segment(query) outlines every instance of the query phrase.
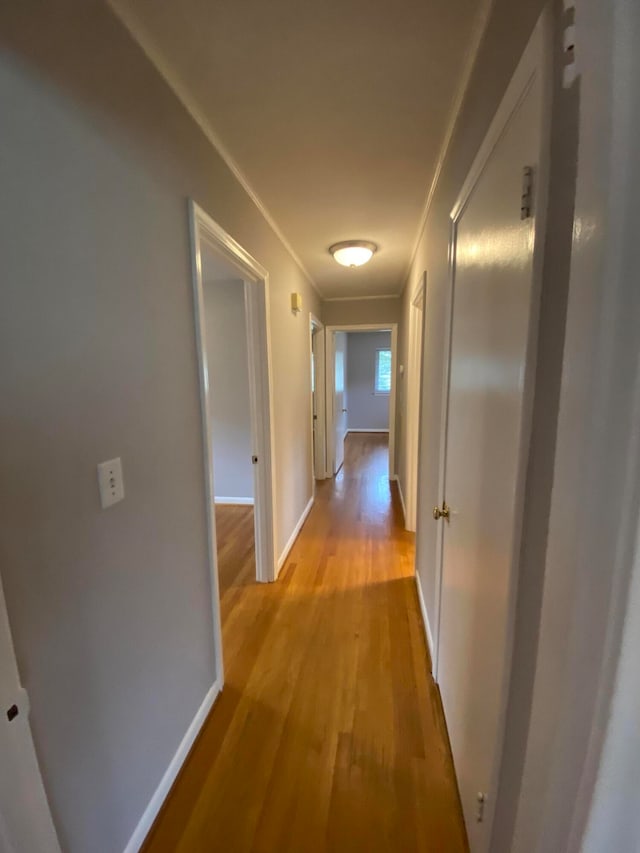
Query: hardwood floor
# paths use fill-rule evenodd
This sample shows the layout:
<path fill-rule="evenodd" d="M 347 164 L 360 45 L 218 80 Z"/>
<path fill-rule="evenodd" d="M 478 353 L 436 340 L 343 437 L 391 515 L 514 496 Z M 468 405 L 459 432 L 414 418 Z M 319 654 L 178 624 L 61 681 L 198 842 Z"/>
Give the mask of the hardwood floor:
<path fill-rule="evenodd" d="M 256 570 L 254 540 L 254 511 L 252 506 L 217 504 L 215 508 L 217 551 L 219 583 L 223 633 L 234 609 L 241 604 L 245 586 L 256 583 Z"/>
<path fill-rule="evenodd" d="M 413 575 L 413 537 L 402 528 L 399 497 L 388 480 L 386 435 L 359 434 L 348 436 L 344 468 L 334 480 L 319 483 L 314 507 L 275 585 L 245 583 L 231 589 L 238 599 L 228 611 L 224 627 L 226 684 L 144 847 L 148 851 L 297 853 L 355 853 L 427 851 L 449 853 L 468 850 L 438 694 L 431 678 Z"/>

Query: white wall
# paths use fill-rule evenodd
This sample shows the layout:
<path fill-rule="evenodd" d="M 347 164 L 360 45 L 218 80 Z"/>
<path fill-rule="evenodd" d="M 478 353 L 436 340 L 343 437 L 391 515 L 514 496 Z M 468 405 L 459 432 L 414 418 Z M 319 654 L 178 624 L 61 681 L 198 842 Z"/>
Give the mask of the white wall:
<path fill-rule="evenodd" d="M 62 0 L 54 4 L 3 4 L 0 10 L 0 113 L 2 117 L 0 252 L 3 264 L 0 393 L 3 409 L 1 492 L 2 510 L 2 577 L 21 678 L 29 692 L 34 737 L 46 788 L 64 851 L 122 851 L 215 678 L 200 413 L 187 207 L 191 196 L 269 271 L 278 546 L 282 550 L 311 495 L 310 354 L 308 316 L 290 313 L 289 292 L 302 292 L 305 309 L 320 313 L 320 301 L 301 271 L 214 149 L 105 5 Z M 95 464 L 121 455 L 127 498 L 104 512 L 99 505 Z"/>
<path fill-rule="evenodd" d="M 336 299 L 323 301 L 323 314 L 322 319 L 325 325 L 384 324 L 391 324 L 396 323 L 400 320 L 401 310 L 401 295 L 396 298 L 370 298 Z"/>
<path fill-rule="evenodd" d="M 640 166 L 637 155 L 640 113 L 636 87 L 640 68 L 637 45 L 640 34 L 640 6 L 627 0 L 582 0 L 576 15 L 576 43 L 579 47 L 580 91 L 578 164 L 566 334 L 548 539 L 544 562 L 544 582 L 527 748 L 512 852 L 523 853 L 552 850 L 586 853 L 608 850 L 633 853 L 640 849 L 638 794 L 640 751 L 637 711 L 639 706 L 637 534 L 640 509 L 640 345 L 639 252 L 637 195 L 640 190 Z"/>
<path fill-rule="evenodd" d="M 252 443 L 247 340 L 244 299 L 244 282 L 236 280 L 206 280 L 206 258 L 203 264 L 204 283 L 203 287 L 207 346 L 207 363 L 210 388 L 213 455 L 214 490 L 216 500 L 224 498 L 239 498 L 254 499 L 253 467 L 251 463 Z"/>
<path fill-rule="evenodd" d="M 376 354 L 379 348 L 391 349 L 391 332 L 349 332 L 347 336 L 347 375 L 348 429 L 389 430 L 389 395 L 374 394 Z"/>

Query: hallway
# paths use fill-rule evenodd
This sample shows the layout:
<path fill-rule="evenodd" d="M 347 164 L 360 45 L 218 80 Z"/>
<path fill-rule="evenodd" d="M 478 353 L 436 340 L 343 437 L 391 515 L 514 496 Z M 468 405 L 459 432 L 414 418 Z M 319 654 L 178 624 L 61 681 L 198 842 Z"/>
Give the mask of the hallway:
<path fill-rule="evenodd" d="M 430 676 L 413 575 L 413 536 L 403 530 L 399 498 L 388 480 L 386 435 L 352 434 L 347 439 L 344 465 L 336 478 L 318 484 L 315 505 L 275 585 L 242 584 L 233 591 L 234 607 L 226 608 L 224 627 L 226 684 L 146 843 L 145 851 L 278 851 L 350 853 L 378 851 L 453 853 L 467 849 L 439 700 Z"/>

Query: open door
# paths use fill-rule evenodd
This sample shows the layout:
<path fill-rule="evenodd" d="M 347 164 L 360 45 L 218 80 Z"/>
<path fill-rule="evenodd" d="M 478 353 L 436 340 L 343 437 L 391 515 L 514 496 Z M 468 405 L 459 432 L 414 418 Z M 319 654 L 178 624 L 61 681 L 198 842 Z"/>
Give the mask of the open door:
<path fill-rule="evenodd" d="M 347 356 L 346 347 L 347 338 L 345 332 L 336 331 L 334 335 L 334 464 L 334 474 L 338 473 L 344 461 L 344 444 L 347 432 L 347 409 L 346 386 L 346 360 Z"/>
<path fill-rule="evenodd" d="M 0 798 L 0 852 L 5 853 L 21 853 L 25 851 L 36 851 L 40 853 L 59 853 L 60 849 L 40 773 L 29 722 L 29 706 L 27 694 L 20 683 L 2 587 L 0 583 Z"/>

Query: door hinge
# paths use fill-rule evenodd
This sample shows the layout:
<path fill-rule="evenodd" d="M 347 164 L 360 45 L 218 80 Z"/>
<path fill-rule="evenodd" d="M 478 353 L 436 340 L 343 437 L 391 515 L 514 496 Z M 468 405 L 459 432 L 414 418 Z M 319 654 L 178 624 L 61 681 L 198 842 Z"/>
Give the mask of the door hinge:
<path fill-rule="evenodd" d="M 251 459 L 252 463 L 254 465 L 258 463 L 258 457 L 257 455 L 253 455 Z"/>
<path fill-rule="evenodd" d="M 522 180 L 521 208 L 520 215 L 521 220 L 525 220 L 531 217 L 532 207 L 533 179 L 533 169 L 528 166 L 523 167 Z"/>
<path fill-rule="evenodd" d="M 562 80 L 563 88 L 568 89 L 572 86 L 579 74 L 576 57 L 576 15 L 575 0 L 563 0 L 564 12 L 563 53 L 564 62 L 563 65 L 563 75 Z"/>
<path fill-rule="evenodd" d="M 487 799 L 486 794 L 482 792 L 478 792 L 477 797 L 476 816 L 476 820 L 478 823 L 482 823 L 484 819 L 484 815 L 486 800 Z"/>

